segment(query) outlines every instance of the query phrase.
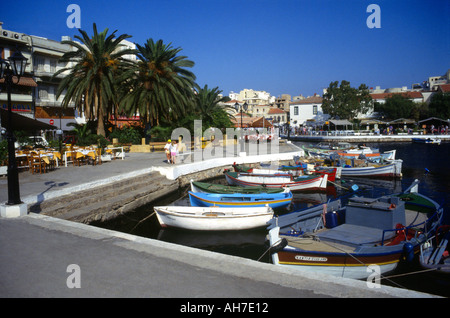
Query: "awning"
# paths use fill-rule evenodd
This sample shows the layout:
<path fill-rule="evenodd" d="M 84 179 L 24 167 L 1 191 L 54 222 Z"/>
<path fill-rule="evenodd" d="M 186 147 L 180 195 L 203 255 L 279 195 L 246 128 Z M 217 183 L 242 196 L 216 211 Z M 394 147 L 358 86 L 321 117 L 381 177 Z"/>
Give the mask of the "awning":
<path fill-rule="evenodd" d="M 364 120 L 361 120 L 361 125 L 376 125 L 374 124 L 382 125 L 387 124 L 389 123 L 380 120 L 374 119 L 368 119 Z"/>
<path fill-rule="evenodd" d="M 393 120 L 388 123 L 390 124 L 415 124 L 416 122 L 416 121 L 412 119 L 398 118 L 400 119 Z"/>
<path fill-rule="evenodd" d="M 44 123 L 40 121 L 11 112 L 12 120 L 12 129 L 15 130 L 36 131 L 37 130 L 53 130 L 58 129 L 56 126 Z M 8 111 L 0 108 L 1 126 L 7 129 L 8 117 Z"/>
<path fill-rule="evenodd" d="M 334 120 L 327 120 L 334 125 L 339 126 L 352 126 L 353 124 L 347 120 L 338 120 L 332 119 Z"/>
<path fill-rule="evenodd" d="M 18 83 L 17 82 L 17 77 L 15 76 L 13 76 L 13 83 L 17 85 L 24 86 L 32 87 L 36 87 L 38 86 L 34 79 L 29 77 L 20 77 L 20 79 Z M 2 77 L 0 80 L 0 84 L 3 84 L 5 81 Z"/>
<path fill-rule="evenodd" d="M 445 120 L 440 118 L 434 117 L 430 117 L 430 118 L 423 120 L 422 120 L 418 122 L 419 124 L 428 123 L 435 123 L 437 122 L 441 124 L 446 123 L 446 124 L 450 124 L 450 120 Z"/>

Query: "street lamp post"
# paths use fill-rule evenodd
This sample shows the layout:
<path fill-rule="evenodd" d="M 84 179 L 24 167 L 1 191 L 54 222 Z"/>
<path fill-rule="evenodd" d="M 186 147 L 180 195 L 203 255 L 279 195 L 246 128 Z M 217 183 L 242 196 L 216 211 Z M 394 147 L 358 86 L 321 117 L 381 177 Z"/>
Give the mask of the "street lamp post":
<path fill-rule="evenodd" d="M 8 166 L 7 170 L 8 190 L 8 198 L 7 205 L 14 205 L 21 204 L 18 175 L 18 171 L 15 154 L 15 138 L 13 134 L 12 123 L 12 110 L 11 95 L 12 85 L 17 84 L 24 72 L 26 64 L 28 59 L 24 57 L 20 51 L 17 51 L 6 60 L 0 58 L 0 78 L 3 78 L 7 89 L 8 112 L 7 131 L 6 130 L 8 146 Z"/>
<path fill-rule="evenodd" d="M 242 105 L 240 105 L 237 101 L 234 106 L 236 111 L 239 111 L 240 109 L 241 119 L 240 131 L 241 147 L 241 151 L 243 151 L 243 145 L 244 143 L 242 142 L 244 137 L 243 134 L 243 108 L 246 112 L 248 108 L 248 104 L 246 102 Z"/>

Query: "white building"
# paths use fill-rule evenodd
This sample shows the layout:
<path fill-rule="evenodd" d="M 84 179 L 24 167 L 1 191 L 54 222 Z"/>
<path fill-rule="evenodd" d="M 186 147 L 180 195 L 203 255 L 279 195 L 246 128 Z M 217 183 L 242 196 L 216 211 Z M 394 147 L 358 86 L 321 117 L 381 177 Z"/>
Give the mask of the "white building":
<path fill-rule="evenodd" d="M 291 126 L 299 126 L 306 125 L 310 123 L 322 124 L 331 117 L 327 114 L 324 114 L 322 110 L 322 97 L 315 95 L 307 98 L 295 100 L 290 103 L 290 122 Z"/>
<path fill-rule="evenodd" d="M 25 76 L 21 79 L 20 88 L 13 91 L 12 97 L 13 111 L 34 119 L 50 124 L 67 131 L 73 129 L 68 123 L 76 123 L 81 124 L 86 122 L 84 114 L 78 113 L 74 103 L 69 103 L 69 107 L 64 109 L 60 106 L 64 97 L 64 92 L 57 100 L 56 95 L 58 86 L 60 82 L 68 72 L 61 73 L 55 79 L 54 74 L 59 70 L 70 67 L 72 62 L 60 62 L 60 59 L 65 53 L 76 49 L 68 44 L 60 43 L 65 40 L 73 40 L 69 37 L 63 36 L 60 41 L 48 39 L 43 37 L 33 35 L 29 35 L 18 32 L 3 29 L 3 23 L 0 21 L 0 57 L 7 59 L 17 47 L 28 60 L 25 72 Z M 136 49 L 136 45 L 129 41 L 123 39 L 121 49 Z M 6 109 L 6 92 L 0 92 L 0 106 Z M 135 54 L 128 54 L 123 57 L 135 62 L 137 59 Z"/>
<path fill-rule="evenodd" d="M 233 96 L 229 95 L 230 98 L 233 99 L 239 100 L 245 102 L 250 106 L 262 105 L 266 105 L 273 104 L 275 101 L 275 97 L 270 95 L 270 93 L 263 91 L 256 91 L 252 89 L 243 89 L 245 90 L 241 90 L 239 94 L 237 94 L 233 92 Z"/>
<path fill-rule="evenodd" d="M 67 52 L 74 50 L 71 46 L 54 40 L 32 35 L 30 37 L 32 42 L 33 56 L 32 61 L 34 76 L 38 86 L 34 93 L 35 109 L 35 118 L 43 122 L 52 124 L 66 131 L 74 129 L 68 123 L 82 123 L 84 122 L 76 112 L 74 103 L 71 103 L 68 108 L 64 109 L 61 104 L 64 97 L 64 92 L 57 100 L 56 95 L 58 86 L 60 82 L 66 74 L 66 72 L 61 74 L 54 78 L 54 74 L 60 70 L 71 66 L 69 62 L 60 63 L 59 59 Z M 70 40 L 70 37 L 62 37 L 62 40 Z"/>
<path fill-rule="evenodd" d="M 3 23 L 0 21 L 0 57 L 6 60 L 13 54 L 16 49 L 20 50 L 24 57 L 28 59 L 28 62 L 24 71 L 24 75 L 20 80 L 19 85 L 14 85 L 11 96 L 12 112 L 17 113 L 30 118 L 34 118 L 34 109 L 33 92 L 37 85 L 31 75 L 33 69 L 31 63 L 32 59 L 31 38 L 27 35 L 20 32 L 7 30 L 3 28 Z M 8 109 L 7 97 L 7 93 L 5 89 L 0 89 L 0 107 L 6 110 Z M 4 79 L 0 79 L 2 84 Z"/>

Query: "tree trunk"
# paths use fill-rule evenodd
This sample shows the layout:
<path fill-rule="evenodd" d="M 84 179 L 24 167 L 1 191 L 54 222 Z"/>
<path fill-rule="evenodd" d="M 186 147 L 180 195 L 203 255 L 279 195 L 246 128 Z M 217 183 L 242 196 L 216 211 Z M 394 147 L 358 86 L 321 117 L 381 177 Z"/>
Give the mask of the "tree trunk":
<path fill-rule="evenodd" d="M 102 105 L 101 94 L 99 94 L 98 97 L 98 103 L 97 108 L 98 112 L 97 121 L 97 135 L 102 135 L 100 136 L 106 137 L 104 125 L 104 113 Z"/>

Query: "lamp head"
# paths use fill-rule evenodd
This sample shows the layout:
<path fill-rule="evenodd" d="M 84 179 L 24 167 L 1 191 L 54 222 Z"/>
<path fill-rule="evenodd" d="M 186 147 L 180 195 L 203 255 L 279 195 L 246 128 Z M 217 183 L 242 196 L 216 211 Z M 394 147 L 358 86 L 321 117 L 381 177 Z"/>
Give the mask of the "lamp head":
<path fill-rule="evenodd" d="M 16 50 L 13 55 L 8 58 L 8 59 L 13 71 L 13 74 L 18 77 L 21 77 L 24 73 L 27 62 L 28 59 L 24 57 L 22 53 L 20 51 Z"/>

